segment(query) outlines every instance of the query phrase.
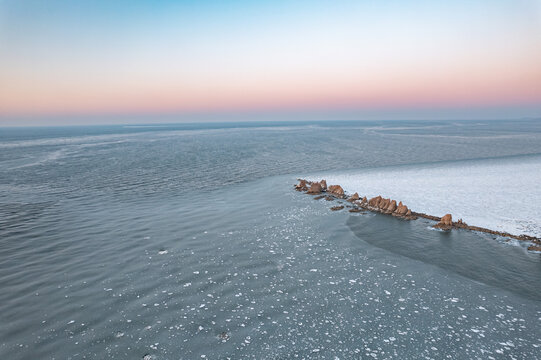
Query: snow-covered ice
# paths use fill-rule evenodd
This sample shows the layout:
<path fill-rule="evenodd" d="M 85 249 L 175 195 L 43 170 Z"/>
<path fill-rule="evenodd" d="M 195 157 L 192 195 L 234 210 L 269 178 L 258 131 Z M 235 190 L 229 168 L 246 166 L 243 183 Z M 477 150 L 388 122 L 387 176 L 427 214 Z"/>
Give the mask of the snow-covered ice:
<path fill-rule="evenodd" d="M 372 197 L 379 195 L 401 201 L 414 211 L 440 216 L 450 212 L 455 220 L 461 218 L 469 224 L 507 232 L 518 235 L 523 234 L 541 236 L 541 163 L 541 156 L 522 156 L 515 157 L 426 164 L 346 171 L 346 172 L 314 174 L 310 179 L 326 178 L 328 184 L 340 184 L 348 194 L 357 192 L 362 196 Z"/>

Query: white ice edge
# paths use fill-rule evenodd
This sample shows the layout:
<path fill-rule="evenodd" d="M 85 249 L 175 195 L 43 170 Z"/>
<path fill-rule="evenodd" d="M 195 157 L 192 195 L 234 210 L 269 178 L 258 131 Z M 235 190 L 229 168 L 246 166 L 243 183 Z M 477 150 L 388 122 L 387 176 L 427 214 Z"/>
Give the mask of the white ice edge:
<path fill-rule="evenodd" d="M 541 237 L 541 156 L 523 156 L 519 157 L 402 166 L 328 173 L 313 174 L 307 178 L 314 180 L 326 178 L 328 185 L 340 184 L 349 195 L 357 191 L 360 196 L 372 197 L 379 195 L 401 201 L 414 211 L 440 216 L 450 212 L 455 220 L 461 218 L 469 224 L 499 231 L 504 231 L 516 235 L 525 234 Z"/>

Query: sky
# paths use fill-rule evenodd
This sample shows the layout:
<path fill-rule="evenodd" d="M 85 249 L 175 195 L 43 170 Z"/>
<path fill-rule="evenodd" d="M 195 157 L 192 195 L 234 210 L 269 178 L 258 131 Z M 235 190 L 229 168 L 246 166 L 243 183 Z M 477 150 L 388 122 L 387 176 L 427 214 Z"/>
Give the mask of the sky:
<path fill-rule="evenodd" d="M 541 0 L 459 0 L 449 1 L 415 0 L 208 1 L 0 0 L 0 125 L 101 123 L 106 122 L 157 122 L 261 120 L 466 119 L 541 117 Z"/>

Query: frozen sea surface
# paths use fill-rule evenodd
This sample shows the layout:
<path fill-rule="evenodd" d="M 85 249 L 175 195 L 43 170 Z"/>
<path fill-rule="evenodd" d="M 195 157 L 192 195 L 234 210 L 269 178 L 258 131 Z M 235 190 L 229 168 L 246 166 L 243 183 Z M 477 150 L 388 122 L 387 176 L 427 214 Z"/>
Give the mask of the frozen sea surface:
<path fill-rule="evenodd" d="M 339 184 L 349 193 L 357 192 L 362 196 L 372 197 L 379 195 L 401 201 L 414 211 L 440 216 L 450 212 L 455 220 L 461 218 L 469 224 L 518 235 L 525 234 L 541 237 L 541 170 L 541 155 L 517 156 L 489 159 L 388 167 L 351 171 L 315 174 L 308 177 L 312 179 L 326 178 L 329 184 Z"/>

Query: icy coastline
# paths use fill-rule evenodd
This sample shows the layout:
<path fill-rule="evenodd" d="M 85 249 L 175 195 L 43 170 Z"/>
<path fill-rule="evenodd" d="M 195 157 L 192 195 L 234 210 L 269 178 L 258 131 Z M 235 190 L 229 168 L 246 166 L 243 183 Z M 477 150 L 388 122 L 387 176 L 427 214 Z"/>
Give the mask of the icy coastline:
<path fill-rule="evenodd" d="M 340 184 L 347 193 L 352 194 L 356 192 L 370 198 L 380 195 L 384 197 L 400 200 L 416 211 L 441 216 L 447 213 L 452 213 L 453 217 L 481 227 L 514 234 L 526 234 L 541 238 L 541 188 L 539 184 L 541 177 L 541 155 L 427 164 L 348 171 L 336 173 L 326 173 L 314 174 L 306 177 L 313 180 L 325 178 L 329 184 Z"/>

